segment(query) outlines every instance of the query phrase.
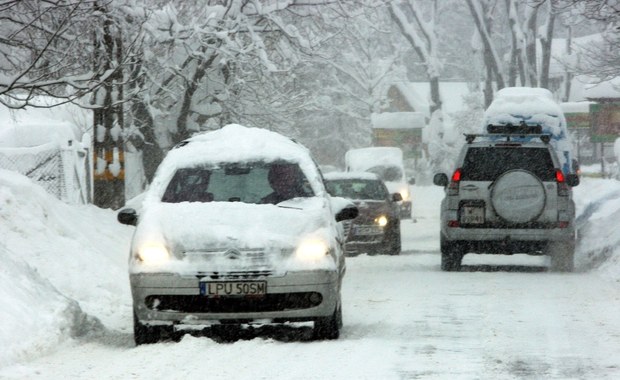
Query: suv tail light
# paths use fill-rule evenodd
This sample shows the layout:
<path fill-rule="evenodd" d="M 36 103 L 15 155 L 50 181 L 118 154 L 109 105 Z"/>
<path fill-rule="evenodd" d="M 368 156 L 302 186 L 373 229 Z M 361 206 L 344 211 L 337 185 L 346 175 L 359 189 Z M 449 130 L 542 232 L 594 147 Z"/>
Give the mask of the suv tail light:
<path fill-rule="evenodd" d="M 453 174 L 450 182 L 447 189 L 447 194 L 450 195 L 458 195 L 459 193 L 459 183 L 461 179 L 462 173 L 462 172 L 461 168 L 457 168 Z"/>
<path fill-rule="evenodd" d="M 555 173 L 555 177 L 556 179 L 558 196 L 568 196 L 569 194 L 569 187 L 565 180 L 565 177 L 563 173 L 560 169 L 556 169 Z"/>

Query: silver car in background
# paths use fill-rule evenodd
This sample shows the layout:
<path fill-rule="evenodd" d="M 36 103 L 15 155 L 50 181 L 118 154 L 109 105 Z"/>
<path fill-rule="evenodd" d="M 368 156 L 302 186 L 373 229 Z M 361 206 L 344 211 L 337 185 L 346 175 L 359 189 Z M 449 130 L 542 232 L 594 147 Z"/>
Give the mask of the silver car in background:
<path fill-rule="evenodd" d="M 266 130 L 230 125 L 220 130 L 199 135 L 185 141 L 169 152 L 159 168 L 139 213 L 133 209 L 123 209 L 118 214 L 119 222 L 137 226 L 131 246 L 129 264 L 134 316 L 134 335 L 136 344 L 153 343 L 169 337 L 183 325 L 278 323 L 289 321 L 313 321 L 315 339 L 337 339 L 342 325 L 341 287 L 345 269 L 342 228 L 338 221 L 356 218 L 357 208 L 347 200 L 330 197 L 326 192 L 318 169 L 306 148 L 283 136 Z M 276 194 L 277 180 L 289 183 Z"/>

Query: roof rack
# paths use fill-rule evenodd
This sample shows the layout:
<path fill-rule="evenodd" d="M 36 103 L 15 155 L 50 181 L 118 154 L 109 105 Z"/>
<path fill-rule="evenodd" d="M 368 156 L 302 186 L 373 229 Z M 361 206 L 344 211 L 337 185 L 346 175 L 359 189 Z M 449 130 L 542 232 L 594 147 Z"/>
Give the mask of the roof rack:
<path fill-rule="evenodd" d="M 549 134 L 542 133 L 542 127 L 540 124 L 532 125 L 528 125 L 524 120 L 518 125 L 514 125 L 510 123 L 504 124 L 491 124 L 487 125 L 487 134 L 465 134 L 466 141 L 468 144 L 473 142 L 477 137 L 498 138 L 506 138 L 506 141 L 511 141 L 511 139 L 540 138 L 541 141 L 546 144 L 550 142 L 551 135 Z"/>
<path fill-rule="evenodd" d="M 528 124 L 524 121 L 521 121 L 519 125 L 514 125 L 510 123 L 504 124 L 499 124 L 495 125 L 491 124 L 487 125 L 487 132 L 490 134 L 515 134 L 520 135 L 525 134 L 529 135 L 534 134 L 542 134 L 542 126 L 539 124 Z"/>
<path fill-rule="evenodd" d="M 496 133 L 492 134 L 464 134 L 466 141 L 468 144 L 472 143 L 475 139 L 479 137 L 494 138 L 506 138 L 506 141 L 515 141 L 510 139 L 539 138 L 543 143 L 547 144 L 550 142 L 551 136 L 550 134 L 526 134 L 504 133 Z"/>

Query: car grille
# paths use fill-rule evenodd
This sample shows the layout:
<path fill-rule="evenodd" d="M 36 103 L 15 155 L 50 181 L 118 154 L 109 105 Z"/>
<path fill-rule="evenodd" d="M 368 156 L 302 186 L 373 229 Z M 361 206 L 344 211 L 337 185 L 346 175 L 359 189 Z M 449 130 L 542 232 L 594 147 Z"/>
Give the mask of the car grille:
<path fill-rule="evenodd" d="M 304 309 L 319 306 L 322 301 L 322 297 L 320 293 L 314 292 L 300 292 L 296 293 L 268 294 L 264 296 L 228 297 L 211 298 L 203 296 L 191 295 L 151 295 L 145 298 L 145 305 L 152 310 L 175 312 L 194 313 L 239 313 L 262 312 L 278 311 Z"/>
<path fill-rule="evenodd" d="M 273 267 L 273 263 L 276 256 L 280 256 L 280 250 L 275 250 L 267 251 L 261 248 L 233 248 L 227 247 L 223 248 L 204 250 L 187 251 L 183 252 L 184 256 L 191 262 L 204 263 L 228 263 L 231 267 L 235 267 L 237 263 L 245 271 L 261 271 L 268 270 Z"/>
<path fill-rule="evenodd" d="M 215 280 L 221 279 L 232 280 L 236 280 L 255 279 L 263 277 L 267 277 L 271 276 L 275 273 L 270 270 L 252 270 L 248 271 L 241 271 L 219 272 L 216 271 L 212 272 L 198 272 L 195 277 L 202 278 L 207 278 Z"/>

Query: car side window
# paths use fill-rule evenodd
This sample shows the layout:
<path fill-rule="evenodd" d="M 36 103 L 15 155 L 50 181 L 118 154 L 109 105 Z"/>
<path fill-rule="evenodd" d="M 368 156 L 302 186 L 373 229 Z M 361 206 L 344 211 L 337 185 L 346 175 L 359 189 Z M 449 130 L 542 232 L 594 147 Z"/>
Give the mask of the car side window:
<path fill-rule="evenodd" d="M 211 174 L 209 170 L 194 168 L 178 169 L 169 184 L 162 198 L 163 202 L 173 203 L 186 202 L 210 202 L 214 200 L 213 194 L 209 190 L 209 183 Z"/>

